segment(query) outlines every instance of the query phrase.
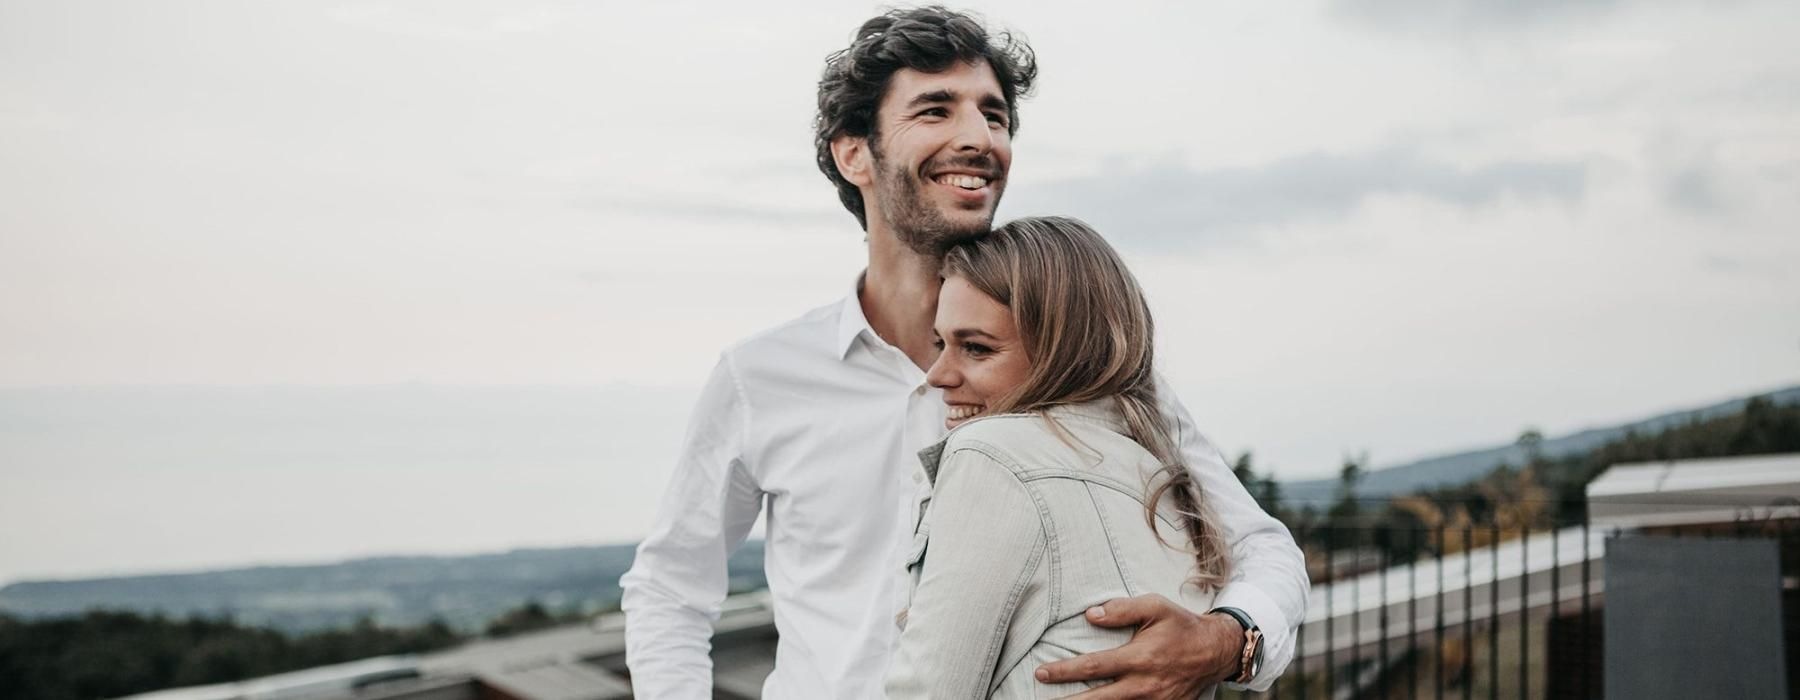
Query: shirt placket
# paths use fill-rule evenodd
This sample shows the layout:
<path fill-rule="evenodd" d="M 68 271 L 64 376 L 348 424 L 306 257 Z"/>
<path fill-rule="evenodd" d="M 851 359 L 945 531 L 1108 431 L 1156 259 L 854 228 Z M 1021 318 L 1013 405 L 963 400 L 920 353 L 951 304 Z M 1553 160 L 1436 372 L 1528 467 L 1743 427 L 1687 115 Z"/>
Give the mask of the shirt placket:
<path fill-rule="evenodd" d="M 893 505 L 896 527 L 893 543 L 894 610 L 906 607 L 911 587 L 904 564 L 904 557 L 910 551 L 920 505 L 930 493 L 930 484 L 917 457 L 918 452 L 940 440 L 943 434 L 944 409 L 939 391 L 929 386 L 922 371 L 903 353 L 883 341 L 875 340 L 870 345 L 899 382 L 907 388 L 903 416 L 902 450 L 889 463 L 890 473 L 900 487 L 894 490 L 899 497 Z"/>

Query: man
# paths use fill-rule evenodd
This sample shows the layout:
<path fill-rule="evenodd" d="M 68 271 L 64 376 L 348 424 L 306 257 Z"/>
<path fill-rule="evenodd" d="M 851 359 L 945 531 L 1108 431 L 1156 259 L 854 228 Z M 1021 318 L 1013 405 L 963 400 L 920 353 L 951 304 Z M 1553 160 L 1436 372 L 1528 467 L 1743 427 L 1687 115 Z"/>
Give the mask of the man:
<path fill-rule="evenodd" d="M 867 233 L 870 261 L 853 294 L 726 349 L 703 391 L 657 521 L 623 580 L 629 661 L 635 692 L 646 698 L 710 698 L 710 630 L 726 591 L 726 559 L 762 514 L 766 519 L 765 563 L 780 637 L 775 668 L 763 689 L 769 698 L 879 698 L 907 589 L 901 564 L 914 527 L 916 490 L 928 488 L 916 452 L 942 438 L 945 415 L 941 394 L 926 384 L 924 371 L 935 358 L 932 333 L 941 253 L 957 241 L 986 234 L 1007 180 L 1020 99 L 1029 91 L 1037 69 L 1030 48 L 1006 34 L 993 37 L 968 16 L 933 7 L 895 11 L 865 22 L 852 45 L 829 59 L 819 87 L 818 164 Z M 1115 679 L 1079 697 L 1192 697 L 1202 688 L 1234 678 L 1265 689 L 1290 660 L 1307 588 L 1302 556 L 1284 527 L 1261 511 L 1177 403 L 1171 405 L 1183 459 L 1206 490 L 1231 544 L 1237 573 L 1216 599 L 1225 612 L 1188 611 L 1156 596 L 1121 599 L 1087 612 L 1096 625 L 1139 628 L 1125 647 L 1047 665 L 1037 672 L 1044 682 Z"/>

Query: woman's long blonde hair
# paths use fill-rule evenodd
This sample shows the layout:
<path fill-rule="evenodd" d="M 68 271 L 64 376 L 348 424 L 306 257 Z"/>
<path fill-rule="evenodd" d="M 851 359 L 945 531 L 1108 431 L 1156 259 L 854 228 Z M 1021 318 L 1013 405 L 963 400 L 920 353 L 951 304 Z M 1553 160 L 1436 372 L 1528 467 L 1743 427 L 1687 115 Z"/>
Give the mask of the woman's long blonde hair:
<path fill-rule="evenodd" d="M 1222 587 L 1231 574 L 1228 548 L 1203 494 L 1183 464 L 1158 402 L 1153 371 L 1153 321 L 1142 291 L 1113 248 L 1084 222 L 1067 217 L 1032 217 L 1009 222 L 988 235 L 955 246 L 947 252 L 942 269 L 944 278 L 959 278 L 1009 308 L 1031 367 L 1027 379 L 1008 395 L 989 404 L 990 413 L 1040 413 L 1054 406 L 1113 398 L 1133 439 L 1163 464 L 1147 502 L 1146 519 L 1155 532 L 1155 511 L 1162 497 L 1170 496 L 1187 520 L 1190 545 L 1198 561 L 1198 573 L 1192 582 L 1208 590 Z"/>

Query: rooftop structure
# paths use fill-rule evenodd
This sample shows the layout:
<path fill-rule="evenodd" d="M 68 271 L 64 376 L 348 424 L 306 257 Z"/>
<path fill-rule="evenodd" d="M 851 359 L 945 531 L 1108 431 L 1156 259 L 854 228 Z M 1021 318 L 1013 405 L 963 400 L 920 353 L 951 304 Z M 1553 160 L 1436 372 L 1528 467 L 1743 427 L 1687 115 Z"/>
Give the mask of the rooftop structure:
<path fill-rule="evenodd" d="M 383 657 L 327 666 L 232 683 L 173 689 L 133 696 L 126 700 L 607 700 L 632 697 L 625 661 L 623 613 L 613 613 L 596 617 L 591 623 L 572 625 L 496 639 L 477 640 L 455 648 L 429 654 Z M 773 667 L 775 636 L 770 598 L 765 591 L 728 598 L 714 627 L 713 650 L 716 698 L 760 698 L 762 682 Z"/>
<path fill-rule="evenodd" d="M 1595 526 L 1627 529 L 1709 523 L 1751 521 L 1800 517 L 1800 453 L 1761 456 L 1614 465 L 1587 486 L 1589 521 Z"/>

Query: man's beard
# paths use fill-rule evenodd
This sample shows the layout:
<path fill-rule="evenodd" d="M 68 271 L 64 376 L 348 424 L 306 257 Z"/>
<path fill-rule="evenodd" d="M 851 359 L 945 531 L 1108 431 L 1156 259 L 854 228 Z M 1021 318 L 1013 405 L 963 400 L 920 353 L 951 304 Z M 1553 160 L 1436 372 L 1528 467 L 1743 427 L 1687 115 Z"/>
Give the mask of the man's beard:
<path fill-rule="evenodd" d="M 876 190 L 881 210 L 899 241 L 918 254 L 933 257 L 941 256 L 955 244 L 987 235 L 991 230 L 993 210 L 989 209 L 974 222 L 956 223 L 945 217 L 942 211 L 925 200 L 920 178 L 903 170 L 899 165 L 888 169 L 880 151 L 872 151 L 876 177 Z M 985 156 L 974 159 L 958 159 L 957 165 L 989 171 L 996 170 L 990 157 Z M 995 189 L 995 206 L 999 198 L 998 182 L 990 181 Z"/>

